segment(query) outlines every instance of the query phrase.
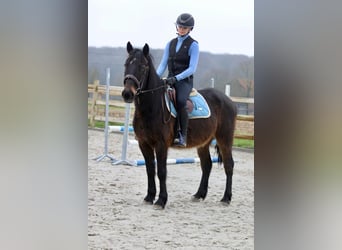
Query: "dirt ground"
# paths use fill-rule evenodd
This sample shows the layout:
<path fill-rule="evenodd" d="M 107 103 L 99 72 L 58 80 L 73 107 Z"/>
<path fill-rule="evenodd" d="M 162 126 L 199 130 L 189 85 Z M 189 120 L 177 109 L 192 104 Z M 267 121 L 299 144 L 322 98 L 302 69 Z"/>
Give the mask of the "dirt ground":
<path fill-rule="evenodd" d="M 145 166 L 113 165 L 111 160 L 107 157 L 100 161 L 96 161 L 93 159 L 104 154 L 104 131 L 88 130 L 88 249 L 204 249 L 254 249 L 254 153 L 233 149 L 233 155 L 235 163 L 233 179 L 233 195 L 231 204 L 227 207 L 219 202 L 223 195 L 226 179 L 223 167 L 214 162 L 209 182 L 208 194 L 205 200 L 200 202 L 192 202 L 191 197 L 197 190 L 201 176 L 200 163 L 168 165 L 168 172 L 167 185 L 169 198 L 165 210 L 155 210 L 152 206 L 142 203 L 147 189 L 147 180 Z M 122 143 L 123 135 L 119 133 L 110 133 L 108 139 L 108 154 L 118 160 L 122 160 Z M 169 149 L 169 158 L 182 158 L 197 157 L 196 149 Z M 128 143 L 126 160 L 134 160 L 143 159 L 138 145 Z M 129 139 L 133 139 L 133 135 L 129 135 Z M 214 148 L 211 149 L 214 157 Z M 157 188 L 159 184 L 157 179 Z"/>

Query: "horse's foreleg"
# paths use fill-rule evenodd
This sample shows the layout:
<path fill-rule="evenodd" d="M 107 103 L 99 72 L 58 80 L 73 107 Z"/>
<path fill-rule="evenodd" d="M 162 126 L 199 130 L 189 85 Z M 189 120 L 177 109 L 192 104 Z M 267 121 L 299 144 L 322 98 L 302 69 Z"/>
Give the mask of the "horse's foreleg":
<path fill-rule="evenodd" d="M 210 155 L 209 149 L 209 145 L 206 145 L 206 146 L 198 148 L 197 151 L 200 158 L 200 162 L 202 171 L 202 175 L 200 185 L 197 192 L 193 195 L 192 199 L 193 201 L 197 201 L 201 199 L 205 199 L 208 189 L 208 183 L 209 177 L 212 167 L 212 161 Z"/>
<path fill-rule="evenodd" d="M 152 205 L 156 195 L 155 173 L 155 162 L 153 149 L 148 145 L 147 144 L 139 143 L 139 146 L 144 157 L 145 161 L 146 169 L 148 180 L 148 185 L 147 194 L 145 198 L 144 199 L 145 202 Z"/>
<path fill-rule="evenodd" d="M 156 150 L 157 166 L 157 173 L 159 180 L 160 186 L 160 190 L 159 197 L 155 204 L 156 208 L 160 208 L 163 209 L 167 203 L 168 197 L 166 184 L 167 170 L 166 161 L 167 163 L 167 148 L 165 144 L 166 143 L 161 143 L 157 146 Z"/>

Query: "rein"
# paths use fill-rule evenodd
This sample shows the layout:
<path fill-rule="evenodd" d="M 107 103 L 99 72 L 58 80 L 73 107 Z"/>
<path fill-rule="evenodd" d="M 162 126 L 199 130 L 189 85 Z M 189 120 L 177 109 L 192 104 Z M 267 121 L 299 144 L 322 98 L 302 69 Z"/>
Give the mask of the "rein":
<path fill-rule="evenodd" d="M 155 91 L 162 88 L 164 88 L 167 86 L 162 85 L 155 88 L 146 90 L 141 90 L 141 88 L 138 88 L 137 91 L 136 95 L 138 96 L 138 95 L 147 93 Z"/>

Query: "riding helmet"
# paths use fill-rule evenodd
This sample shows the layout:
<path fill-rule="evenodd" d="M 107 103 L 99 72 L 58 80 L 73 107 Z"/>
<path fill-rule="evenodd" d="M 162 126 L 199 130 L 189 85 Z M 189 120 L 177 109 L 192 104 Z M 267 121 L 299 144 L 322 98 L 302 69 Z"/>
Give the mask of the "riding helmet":
<path fill-rule="evenodd" d="M 194 26 L 194 19 L 192 15 L 187 13 L 182 13 L 184 14 L 179 15 L 176 21 L 176 24 L 182 26 L 188 27 L 192 30 Z"/>

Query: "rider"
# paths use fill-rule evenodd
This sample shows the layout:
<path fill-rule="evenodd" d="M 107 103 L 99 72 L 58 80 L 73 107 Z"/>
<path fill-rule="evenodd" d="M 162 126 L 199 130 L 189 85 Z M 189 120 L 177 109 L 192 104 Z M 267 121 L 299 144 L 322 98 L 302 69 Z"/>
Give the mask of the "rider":
<path fill-rule="evenodd" d="M 165 81 L 176 89 L 176 107 L 180 129 L 176 135 L 174 142 L 174 146 L 186 147 L 187 141 L 188 112 L 186 106 L 186 102 L 193 87 L 193 75 L 195 72 L 197 67 L 199 56 L 199 49 L 198 42 L 188 35 L 193 30 L 194 24 L 194 19 L 191 14 L 185 13 L 179 15 L 175 23 L 178 36 L 167 43 L 164 52 L 161 62 L 157 70 L 157 74 L 161 77 L 168 66 L 168 76 Z"/>

